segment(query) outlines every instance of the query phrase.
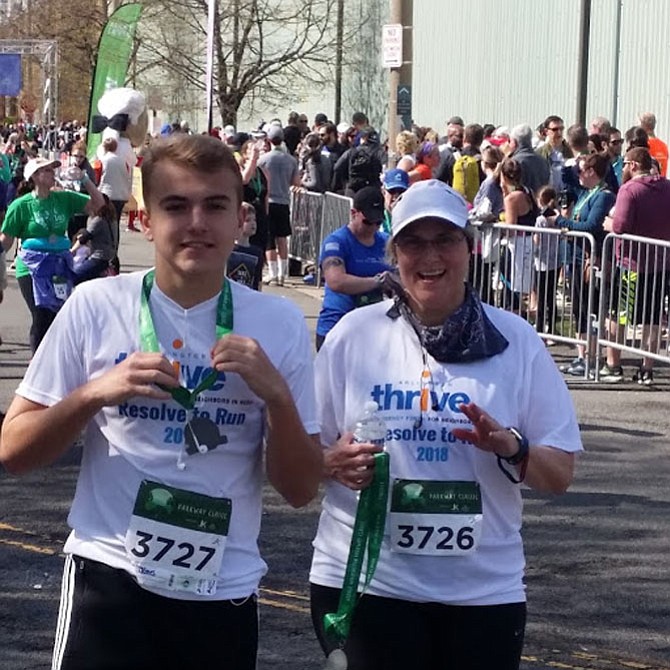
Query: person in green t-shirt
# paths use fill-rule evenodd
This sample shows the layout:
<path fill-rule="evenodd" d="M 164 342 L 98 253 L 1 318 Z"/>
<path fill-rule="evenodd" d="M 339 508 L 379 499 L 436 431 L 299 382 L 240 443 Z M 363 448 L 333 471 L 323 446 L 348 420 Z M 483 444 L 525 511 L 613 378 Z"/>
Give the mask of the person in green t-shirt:
<path fill-rule="evenodd" d="M 24 169 L 24 179 L 33 186 L 33 190 L 13 201 L 8 207 L 0 233 L 0 244 L 3 250 L 9 250 L 17 238 L 21 240 L 23 249 L 46 254 L 59 253 L 70 250 L 70 242 L 67 236 L 68 221 L 73 214 L 82 212 L 92 214 L 104 205 L 104 198 L 95 185 L 86 175 L 76 168 L 71 168 L 68 176 L 80 180 L 88 195 L 71 191 L 52 190 L 55 184 L 55 169 L 61 162 L 40 157 L 28 160 Z M 36 305 L 34 290 L 34 278 L 25 263 L 17 256 L 16 265 L 16 277 L 23 297 L 31 313 L 32 321 L 30 332 L 31 350 L 35 351 L 55 316 L 55 311 Z"/>

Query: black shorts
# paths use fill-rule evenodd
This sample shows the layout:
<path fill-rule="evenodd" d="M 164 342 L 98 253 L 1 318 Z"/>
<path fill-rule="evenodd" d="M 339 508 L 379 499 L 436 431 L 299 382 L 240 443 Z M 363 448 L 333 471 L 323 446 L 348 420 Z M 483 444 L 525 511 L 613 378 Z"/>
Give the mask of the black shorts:
<path fill-rule="evenodd" d="M 291 236 L 290 213 L 290 209 L 289 205 L 285 205 L 274 203 L 269 203 L 269 232 L 266 250 L 274 250 L 276 247 L 276 238 L 280 237 L 285 238 Z"/>
<path fill-rule="evenodd" d="M 453 668 L 459 670 L 518 670 L 525 632 L 526 606 L 525 602 L 487 606 L 453 606 L 436 603 L 420 603 L 367 595 L 363 595 L 356 608 L 350 633 L 344 647 L 349 662 L 347 670 L 406 670 L 410 668 Z M 340 590 L 311 584 L 311 608 L 313 625 L 325 655 L 337 647 L 334 642 L 326 638 L 323 627 L 323 614 L 337 611 Z"/>
<path fill-rule="evenodd" d="M 645 274 L 622 268 L 617 275 L 614 285 L 614 291 L 618 293 L 618 319 L 619 325 L 658 325 L 661 321 L 663 314 L 663 305 L 667 287 L 668 277 L 662 272 Z"/>
<path fill-rule="evenodd" d="M 100 670 L 137 670 L 151 668 L 182 670 L 186 668 L 233 668 L 241 670 L 254 670 L 256 665 L 258 626 L 256 599 L 254 595 L 239 601 L 208 601 L 178 600 L 154 594 L 140 587 L 129 573 L 95 561 L 75 556 L 66 556 L 52 667 L 56 670 L 82 670 L 93 668 Z"/>

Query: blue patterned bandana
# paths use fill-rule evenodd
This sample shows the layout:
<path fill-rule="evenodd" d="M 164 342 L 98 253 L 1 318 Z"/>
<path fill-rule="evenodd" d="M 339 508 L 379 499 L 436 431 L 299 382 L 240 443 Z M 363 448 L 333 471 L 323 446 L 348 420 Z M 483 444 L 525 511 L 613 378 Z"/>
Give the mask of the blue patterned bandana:
<path fill-rule="evenodd" d="M 394 281 L 392 286 L 385 282 L 394 298 L 394 303 L 386 315 L 393 319 L 404 317 L 416 332 L 422 346 L 436 361 L 443 363 L 459 363 L 470 362 L 492 357 L 503 352 L 509 344 L 507 340 L 493 324 L 486 314 L 479 297 L 470 284 L 466 284 L 465 300 L 457 310 L 447 318 L 443 325 L 430 327 L 423 325 L 408 305 L 404 290 L 398 282 Z"/>

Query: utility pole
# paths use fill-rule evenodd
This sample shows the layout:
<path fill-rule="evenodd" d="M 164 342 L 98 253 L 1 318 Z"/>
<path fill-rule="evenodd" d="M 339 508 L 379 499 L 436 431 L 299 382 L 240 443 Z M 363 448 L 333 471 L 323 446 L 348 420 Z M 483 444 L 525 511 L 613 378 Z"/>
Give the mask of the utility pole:
<path fill-rule="evenodd" d="M 334 121 L 337 125 L 341 120 L 342 88 L 342 68 L 343 46 L 344 18 L 344 0 L 337 0 L 336 37 L 335 72 L 335 98 Z"/>
<path fill-rule="evenodd" d="M 619 94 L 620 60 L 621 52 L 621 33 L 622 11 L 622 0 L 617 0 L 617 8 L 615 28 L 615 41 L 614 64 L 613 83 L 612 106 L 612 125 L 616 127 L 618 122 L 619 100 L 618 102 Z"/>
<path fill-rule="evenodd" d="M 392 67 L 389 72 L 389 94 L 388 117 L 389 152 L 394 155 L 396 148 L 396 137 L 399 131 L 399 116 L 411 120 L 412 51 L 413 0 L 390 0 L 390 23 L 402 25 L 402 61 L 400 67 Z"/>
<path fill-rule="evenodd" d="M 586 110 L 588 91 L 588 76 L 590 33 L 590 24 L 592 0 L 580 0 L 579 46 L 578 63 L 577 108 L 576 111 L 576 122 L 586 126 Z"/>

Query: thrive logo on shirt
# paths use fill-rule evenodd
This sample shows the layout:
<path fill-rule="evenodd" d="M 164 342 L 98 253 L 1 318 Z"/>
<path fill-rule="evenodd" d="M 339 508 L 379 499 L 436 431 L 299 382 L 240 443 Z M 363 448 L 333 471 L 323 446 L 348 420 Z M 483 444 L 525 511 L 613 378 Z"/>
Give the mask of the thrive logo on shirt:
<path fill-rule="evenodd" d="M 394 411 L 418 409 L 425 409 L 420 407 L 422 391 L 396 387 L 390 383 L 374 385 L 370 393 L 371 399 L 384 411 Z M 454 413 L 462 413 L 458 406 L 471 402 L 470 398 L 465 392 L 450 392 L 429 390 L 429 404 L 435 411 L 442 412 L 447 409 Z"/>

